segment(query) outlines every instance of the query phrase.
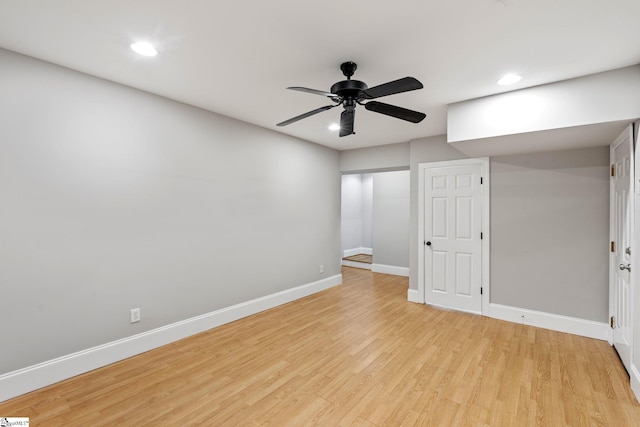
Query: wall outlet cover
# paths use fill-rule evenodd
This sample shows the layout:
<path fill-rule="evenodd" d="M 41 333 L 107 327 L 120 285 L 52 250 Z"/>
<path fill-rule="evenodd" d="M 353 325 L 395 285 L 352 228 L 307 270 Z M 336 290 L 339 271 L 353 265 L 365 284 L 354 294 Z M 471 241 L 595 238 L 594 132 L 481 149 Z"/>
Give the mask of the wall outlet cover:
<path fill-rule="evenodd" d="M 139 308 L 135 308 L 130 310 L 130 321 L 131 323 L 135 323 L 140 322 L 141 318 L 141 313 Z"/>

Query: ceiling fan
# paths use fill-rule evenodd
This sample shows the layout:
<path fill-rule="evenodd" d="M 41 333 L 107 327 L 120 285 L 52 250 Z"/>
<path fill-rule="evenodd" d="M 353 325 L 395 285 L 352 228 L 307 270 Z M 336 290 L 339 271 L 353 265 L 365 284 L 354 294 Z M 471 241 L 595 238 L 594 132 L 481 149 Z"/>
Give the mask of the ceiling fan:
<path fill-rule="evenodd" d="M 365 109 L 414 123 L 419 123 L 427 116 L 423 113 L 372 100 L 381 97 L 424 88 L 422 83 L 413 77 L 407 77 L 369 88 L 364 82 L 351 79 L 358 66 L 353 62 L 345 62 L 341 64 L 340 69 L 347 79 L 334 84 L 328 92 L 302 87 L 288 87 L 287 89 L 295 90 L 320 95 L 330 98 L 336 104 L 321 107 L 277 124 L 277 126 L 286 126 L 292 123 L 338 106 L 342 105 L 345 110 L 341 113 L 339 137 L 355 134 L 354 127 L 355 109 L 357 104 L 364 105 Z"/>

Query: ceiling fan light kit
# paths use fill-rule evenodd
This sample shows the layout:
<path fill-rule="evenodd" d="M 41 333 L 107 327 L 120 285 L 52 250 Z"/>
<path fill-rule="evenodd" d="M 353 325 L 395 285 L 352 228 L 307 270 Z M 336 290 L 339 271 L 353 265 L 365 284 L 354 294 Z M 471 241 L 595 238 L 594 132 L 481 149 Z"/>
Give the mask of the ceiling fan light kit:
<path fill-rule="evenodd" d="M 414 123 L 419 123 L 427 116 L 423 113 L 373 100 L 381 97 L 424 88 L 422 83 L 413 77 L 407 77 L 369 88 L 365 82 L 351 79 L 357 68 L 357 64 L 349 61 L 341 64 L 340 69 L 347 79 L 333 84 L 328 92 L 302 87 L 288 87 L 287 89 L 305 92 L 330 98 L 336 104 L 321 107 L 276 124 L 281 127 L 341 105 L 345 108 L 341 114 L 339 137 L 354 134 L 355 109 L 358 104 L 363 105 L 367 110 Z"/>

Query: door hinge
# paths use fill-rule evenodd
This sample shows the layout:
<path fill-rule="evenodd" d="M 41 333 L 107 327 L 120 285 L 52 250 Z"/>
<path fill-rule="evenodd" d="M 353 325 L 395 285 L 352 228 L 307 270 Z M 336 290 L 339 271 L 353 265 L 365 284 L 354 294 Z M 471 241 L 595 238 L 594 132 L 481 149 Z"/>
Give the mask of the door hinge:
<path fill-rule="evenodd" d="M 481 287 L 480 292 L 481 295 L 483 295 L 483 287 Z"/>
<path fill-rule="evenodd" d="M 615 177 L 615 165 L 611 165 L 611 175 L 609 176 L 614 177 Z"/>
<path fill-rule="evenodd" d="M 610 326 L 613 330 L 615 323 L 614 316 L 611 316 L 610 319 Z"/>
<path fill-rule="evenodd" d="M 480 237 L 482 241 L 483 238 L 483 232 L 479 233 L 481 234 Z"/>
<path fill-rule="evenodd" d="M 483 182 L 483 177 L 480 177 L 480 183 L 482 186 Z"/>
<path fill-rule="evenodd" d="M 610 250 L 613 254 L 615 251 L 615 243 L 616 242 L 612 241 L 610 243 Z"/>

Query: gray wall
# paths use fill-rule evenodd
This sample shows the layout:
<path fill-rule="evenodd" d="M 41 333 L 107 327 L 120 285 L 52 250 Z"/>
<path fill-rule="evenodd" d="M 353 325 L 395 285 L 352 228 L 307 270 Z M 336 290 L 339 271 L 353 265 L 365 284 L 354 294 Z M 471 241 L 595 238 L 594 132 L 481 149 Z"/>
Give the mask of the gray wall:
<path fill-rule="evenodd" d="M 493 157 L 491 161 L 491 302 L 501 304 L 597 321 L 606 322 L 608 315 L 608 252 L 609 230 L 609 146 L 534 154 Z"/>
<path fill-rule="evenodd" d="M 374 174 L 362 174 L 362 237 L 361 246 L 365 248 L 373 248 L 373 190 Z"/>
<path fill-rule="evenodd" d="M 369 172 L 380 171 L 403 170 L 409 166 L 409 143 L 394 144 L 360 149 L 345 150 L 340 152 L 340 170 L 345 173 L 354 172 Z"/>
<path fill-rule="evenodd" d="M 344 255 L 345 250 L 357 248 L 362 246 L 362 175 L 358 174 L 342 175 L 341 208 L 341 249 Z"/>
<path fill-rule="evenodd" d="M 608 209 L 609 204 L 608 169 L 608 146 L 565 151 L 497 157 L 491 161 L 491 261 L 491 302 L 598 321 L 606 321 L 608 310 Z M 468 157 L 447 143 L 445 135 L 410 141 L 411 181 L 410 186 L 410 287 L 418 290 L 418 167 L 420 163 L 460 159 Z M 366 153 L 361 149 L 361 153 L 366 159 Z M 603 140 L 603 145 L 612 142 Z"/>
<path fill-rule="evenodd" d="M 339 152 L 9 52 L 0 50 L 0 242 L 0 286 L 2 298 L 0 341 L 8 346 L 0 359 L 0 374 L 269 294 L 339 274 L 340 226 Z M 129 325 L 129 309 L 141 307 L 142 323 Z M 325 274 L 319 274 L 319 264 L 325 265 Z"/>
<path fill-rule="evenodd" d="M 409 267 L 409 243 L 410 171 L 381 172 L 373 174 L 373 263 L 399 267 Z"/>
<path fill-rule="evenodd" d="M 348 174 L 342 176 L 341 229 L 341 247 L 342 251 L 353 249 L 360 248 L 372 248 L 372 188 L 373 176 L 370 174 Z"/>

